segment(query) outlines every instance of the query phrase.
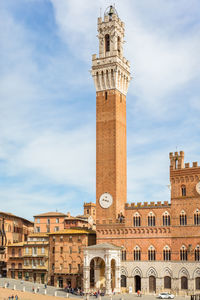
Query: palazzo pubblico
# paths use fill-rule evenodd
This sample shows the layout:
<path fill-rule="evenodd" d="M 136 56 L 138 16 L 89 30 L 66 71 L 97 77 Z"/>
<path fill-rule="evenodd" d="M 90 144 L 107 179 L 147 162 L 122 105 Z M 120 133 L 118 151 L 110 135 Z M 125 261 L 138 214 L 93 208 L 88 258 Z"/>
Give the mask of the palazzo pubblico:
<path fill-rule="evenodd" d="M 123 55 L 124 33 L 124 24 L 120 19 L 114 7 L 110 6 L 106 11 L 103 18 L 98 18 L 99 57 L 95 53 L 92 57 L 92 76 L 94 80 L 96 91 L 96 233 L 97 241 L 96 245 L 86 247 L 84 251 L 84 264 L 83 268 L 84 288 L 85 292 L 89 292 L 91 288 L 104 289 L 108 295 L 113 291 L 119 292 L 129 288 L 135 292 L 140 289 L 144 293 L 157 293 L 161 291 L 171 291 L 176 294 L 193 294 L 200 290 L 200 181 L 200 169 L 196 161 L 191 164 L 184 162 L 184 151 L 169 153 L 171 193 L 171 201 L 127 204 L 127 161 L 126 138 L 126 96 L 130 79 L 130 64 Z"/>

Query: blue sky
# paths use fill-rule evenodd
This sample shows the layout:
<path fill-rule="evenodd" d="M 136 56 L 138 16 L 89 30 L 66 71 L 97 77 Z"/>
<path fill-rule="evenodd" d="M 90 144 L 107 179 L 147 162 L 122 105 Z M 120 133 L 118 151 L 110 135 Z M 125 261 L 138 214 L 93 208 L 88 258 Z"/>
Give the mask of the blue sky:
<path fill-rule="evenodd" d="M 90 73 L 92 54 L 98 53 L 97 26 L 97 18 L 112 2 L 105 0 L 2 0 L 0 4 L 0 195 L 1 209 L 31 219 L 34 214 L 56 210 L 64 212 L 70 211 L 74 215 L 82 213 L 84 202 L 95 201 L 95 90 Z M 185 150 L 185 162 L 200 161 L 200 54 L 200 2 L 192 0 L 169 1 L 161 0 L 115 0 L 115 6 L 121 19 L 125 22 L 126 30 L 124 49 L 125 57 L 131 61 L 132 79 L 127 96 L 127 106 L 128 202 L 165 201 L 170 199 L 169 188 L 169 152 Z"/>

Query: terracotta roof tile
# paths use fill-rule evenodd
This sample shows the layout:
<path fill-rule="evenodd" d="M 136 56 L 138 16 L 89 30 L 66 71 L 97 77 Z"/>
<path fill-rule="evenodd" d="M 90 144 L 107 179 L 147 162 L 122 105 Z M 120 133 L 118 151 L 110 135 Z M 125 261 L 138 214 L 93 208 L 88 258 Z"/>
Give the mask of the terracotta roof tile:
<path fill-rule="evenodd" d="M 48 217 L 49 215 L 49 217 L 53 216 L 57 217 L 60 216 L 64 216 L 64 217 L 68 215 L 63 213 L 57 212 L 46 212 L 48 213 L 44 213 L 33 216 L 36 217 Z"/>

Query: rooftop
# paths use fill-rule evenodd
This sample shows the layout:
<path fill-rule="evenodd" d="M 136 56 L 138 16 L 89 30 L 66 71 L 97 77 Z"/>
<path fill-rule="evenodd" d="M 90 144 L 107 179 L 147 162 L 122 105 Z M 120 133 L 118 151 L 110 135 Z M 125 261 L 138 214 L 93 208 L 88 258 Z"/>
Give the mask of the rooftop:
<path fill-rule="evenodd" d="M 60 235 L 60 234 L 64 235 L 67 234 L 65 235 L 71 234 L 69 235 L 78 234 L 93 234 L 97 233 L 95 231 L 90 229 L 86 229 L 86 228 L 84 229 L 80 228 L 82 229 L 75 228 L 77 229 L 73 228 L 75 229 L 66 229 L 51 233 L 48 234 L 51 235 Z"/>
<path fill-rule="evenodd" d="M 33 222 L 30 221 L 22 217 L 20 217 L 8 212 L 4 212 L 0 211 L 0 218 L 2 214 L 3 217 L 7 217 L 6 216 L 15 218 L 20 219 L 25 222 L 28 223 L 29 223 L 29 225 L 33 226 Z"/>
<path fill-rule="evenodd" d="M 102 249 L 107 250 L 105 249 L 112 250 L 121 250 L 122 248 L 123 247 L 112 245 L 114 244 L 106 243 L 100 243 L 102 244 L 93 245 L 86 248 L 89 249 L 95 249 L 93 250 L 98 249 L 96 250 Z"/>
<path fill-rule="evenodd" d="M 53 216 L 57 217 L 61 216 L 65 217 L 68 215 L 63 213 L 57 212 L 46 212 L 48 213 L 44 213 L 33 216 L 36 217 L 53 217 Z"/>

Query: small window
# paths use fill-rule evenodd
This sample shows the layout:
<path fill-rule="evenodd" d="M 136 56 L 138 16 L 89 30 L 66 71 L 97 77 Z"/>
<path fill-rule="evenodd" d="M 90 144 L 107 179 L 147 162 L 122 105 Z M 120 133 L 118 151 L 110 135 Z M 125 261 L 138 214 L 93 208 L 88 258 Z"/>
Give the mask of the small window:
<path fill-rule="evenodd" d="M 133 218 L 133 226 L 136 227 L 140 227 L 141 225 L 141 218 L 139 214 L 139 213 L 136 212 Z"/>
<path fill-rule="evenodd" d="M 54 232 L 60 231 L 59 230 L 59 226 L 55 226 L 54 228 Z"/>
<path fill-rule="evenodd" d="M 72 273 L 72 266 L 73 265 L 69 264 L 69 273 Z"/>
<path fill-rule="evenodd" d="M 139 247 L 137 245 L 134 250 L 134 254 L 133 252 L 134 256 L 134 261 L 140 261 L 141 259 L 141 251 Z"/>
<path fill-rule="evenodd" d="M 37 226 L 36 229 L 36 233 L 40 233 L 40 227 Z"/>
<path fill-rule="evenodd" d="M 27 246 L 25 249 L 25 253 L 28 254 L 29 252 L 29 248 Z"/>
<path fill-rule="evenodd" d="M 11 266 L 12 269 L 15 269 L 15 263 L 12 263 Z"/>
<path fill-rule="evenodd" d="M 19 263 L 18 265 L 18 269 L 22 269 L 22 263 Z"/>
<path fill-rule="evenodd" d="M 110 51 L 110 37 L 107 33 L 105 36 L 105 51 L 108 52 Z"/>
<path fill-rule="evenodd" d="M 63 254 L 63 247 L 60 247 L 60 254 Z"/>
<path fill-rule="evenodd" d="M 72 236 L 69 237 L 69 242 L 72 242 Z"/>
<path fill-rule="evenodd" d="M 170 261 L 171 259 L 171 251 L 169 247 L 168 246 L 164 246 L 166 247 L 163 249 L 163 260 L 166 261 Z"/>
<path fill-rule="evenodd" d="M 117 41 L 117 47 L 118 53 L 120 56 L 120 45 L 121 43 L 119 35 Z"/>
<path fill-rule="evenodd" d="M 196 225 L 200 225 L 200 213 L 198 209 L 197 209 L 194 214 L 194 224 Z"/>
<path fill-rule="evenodd" d="M 148 216 L 148 226 L 151 226 L 149 227 L 155 226 L 155 216 L 151 211 Z"/>
<path fill-rule="evenodd" d="M 108 98 L 108 94 L 106 90 L 105 95 L 105 100 L 109 99 Z"/>
<path fill-rule="evenodd" d="M 38 217 L 37 221 L 38 225 L 40 223 L 40 219 Z"/>
<path fill-rule="evenodd" d="M 126 250 L 122 250 L 121 255 L 121 257 L 122 261 L 126 261 Z"/>
<path fill-rule="evenodd" d="M 156 254 L 155 250 L 153 246 L 150 246 L 148 250 L 148 260 L 151 261 L 155 261 L 156 259 Z"/>
<path fill-rule="evenodd" d="M 180 260 L 183 261 L 187 261 L 188 255 L 187 250 L 185 246 L 182 246 L 180 250 Z"/>
<path fill-rule="evenodd" d="M 56 222 L 58 225 L 59 221 L 59 218 L 56 218 Z"/>
<path fill-rule="evenodd" d="M 79 263 L 78 265 L 78 273 L 82 272 L 81 271 L 81 267 Z"/>
<path fill-rule="evenodd" d="M 45 248 L 43 246 L 41 249 L 41 253 L 44 254 L 45 252 Z"/>
<path fill-rule="evenodd" d="M 52 252 L 54 255 L 55 251 L 55 247 L 52 248 Z"/>
<path fill-rule="evenodd" d="M 69 253 L 72 254 L 72 247 L 69 247 Z"/>
<path fill-rule="evenodd" d="M 168 212 L 165 212 L 163 215 L 163 226 L 170 226 L 170 216 Z"/>
<path fill-rule="evenodd" d="M 184 184 L 181 188 L 182 194 L 182 196 L 186 196 L 186 186 Z"/>
<path fill-rule="evenodd" d="M 32 250 L 32 255 L 37 255 L 37 247 L 33 247 Z"/>
<path fill-rule="evenodd" d="M 15 256 L 15 250 L 16 249 L 12 248 L 12 256 Z"/>
<path fill-rule="evenodd" d="M 47 224 L 50 225 L 50 219 L 48 217 L 47 222 Z"/>
<path fill-rule="evenodd" d="M 198 244 L 197 247 L 195 249 L 195 261 L 200 261 L 200 248 Z"/>
<path fill-rule="evenodd" d="M 81 247 L 78 247 L 78 252 L 80 255 L 81 251 Z"/>
<path fill-rule="evenodd" d="M 180 214 L 180 225 L 183 226 L 187 225 L 187 217 L 185 212 L 183 210 Z"/>

